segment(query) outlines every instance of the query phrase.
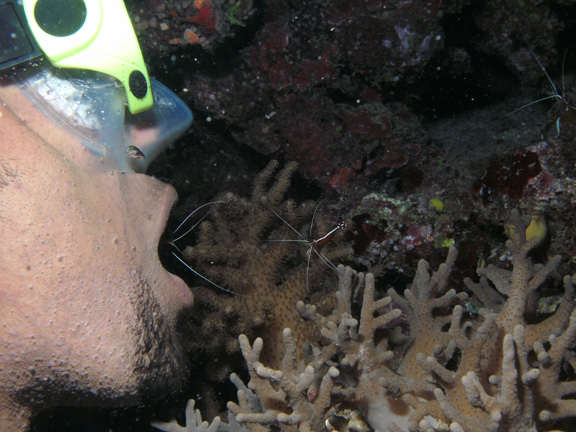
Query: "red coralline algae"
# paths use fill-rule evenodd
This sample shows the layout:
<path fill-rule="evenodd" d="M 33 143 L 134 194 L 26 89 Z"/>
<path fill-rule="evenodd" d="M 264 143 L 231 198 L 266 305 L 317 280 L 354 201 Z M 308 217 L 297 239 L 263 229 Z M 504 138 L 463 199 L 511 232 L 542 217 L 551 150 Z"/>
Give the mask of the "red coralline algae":
<path fill-rule="evenodd" d="M 335 75 L 335 71 L 331 63 L 330 54 L 326 54 L 315 60 L 304 59 L 301 63 L 300 71 L 293 77 L 292 82 L 301 93 L 309 88 L 314 84 L 329 79 Z"/>
<path fill-rule="evenodd" d="M 344 188 L 354 173 L 360 169 L 362 165 L 361 160 L 357 159 L 353 166 L 346 168 L 342 169 L 335 174 L 331 176 L 329 182 L 329 186 L 334 189 L 340 189 Z"/>
<path fill-rule="evenodd" d="M 542 171 L 542 167 L 538 155 L 533 152 L 529 151 L 525 153 L 511 154 L 498 157 L 491 162 L 483 176 L 474 183 L 474 188 L 481 198 L 486 207 L 493 199 L 499 195 L 506 195 L 512 199 L 519 199 L 523 197 L 524 191 L 530 179 L 539 175 Z"/>
<path fill-rule="evenodd" d="M 348 232 L 347 239 L 350 239 L 353 243 L 353 248 L 354 252 L 357 256 L 364 254 L 367 249 L 373 241 L 380 243 L 386 239 L 386 234 L 385 230 L 388 225 L 385 220 L 379 221 L 372 221 L 370 213 L 362 213 L 351 218 L 351 228 Z"/>
<path fill-rule="evenodd" d="M 348 134 L 357 139 L 385 139 L 389 136 L 391 127 L 390 122 L 385 111 L 379 109 L 381 104 L 373 104 L 367 109 L 352 111 L 351 110 L 343 111 L 343 119 Z"/>
<path fill-rule="evenodd" d="M 328 50 L 322 55 L 315 59 L 309 59 L 305 58 L 300 61 L 288 61 L 292 54 L 286 51 L 290 42 L 288 28 L 272 23 L 265 26 L 257 41 L 252 47 L 250 58 L 250 65 L 267 76 L 271 87 L 276 90 L 280 90 L 290 86 L 295 86 L 297 90 L 301 92 L 305 91 L 315 84 L 333 77 L 335 73 L 332 63 L 331 56 L 332 52 Z"/>
<path fill-rule="evenodd" d="M 195 16 L 188 18 L 188 21 L 194 23 L 201 25 L 210 30 L 214 30 L 217 22 L 217 18 L 213 11 L 212 11 L 211 7 L 202 7 Z"/>
<path fill-rule="evenodd" d="M 271 87 L 277 90 L 284 88 L 290 84 L 291 67 L 283 54 L 289 42 L 288 35 L 288 30 L 283 26 L 271 23 L 265 26 L 260 35 L 252 46 L 249 61 L 251 66 L 263 73 L 267 74 Z"/>

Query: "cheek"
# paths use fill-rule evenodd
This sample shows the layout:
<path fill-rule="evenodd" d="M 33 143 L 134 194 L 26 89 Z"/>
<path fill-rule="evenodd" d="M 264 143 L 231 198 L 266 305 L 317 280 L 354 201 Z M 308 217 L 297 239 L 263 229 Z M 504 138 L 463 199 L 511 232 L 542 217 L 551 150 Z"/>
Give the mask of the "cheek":
<path fill-rule="evenodd" d="M 57 157 L 48 165 L 49 155 L 44 155 L 43 166 L 20 166 L 22 174 L 20 189 L 12 188 L 8 219 L 15 221 L 0 248 L 8 268 L 13 269 L 18 277 L 18 285 L 25 287 L 26 295 L 18 300 L 30 311 L 31 316 L 42 313 L 58 327 L 66 327 L 67 320 L 78 326 L 86 326 L 89 320 L 101 322 L 107 332 L 113 332 L 114 322 L 127 322 L 133 314 L 129 297 L 143 276 L 154 292 L 162 311 L 171 321 L 181 307 L 191 303 L 191 295 L 187 287 L 179 280 L 174 280 L 163 268 L 157 256 L 158 240 L 163 231 L 168 212 L 175 198 L 173 189 L 144 175 L 124 175 L 116 173 L 89 175 L 70 166 Z"/>
<path fill-rule="evenodd" d="M 81 187 L 83 178 L 76 176 L 60 176 L 60 183 L 51 190 L 43 188 L 27 189 L 37 194 L 29 193 L 21 206 L 13 208 L 12 220 L 17 221 L 12 228 L 9 241 L 3 245 L 8 249 L 2 254 L 12 261 L 8 265 L 19 275 L 22 286 L 33 287 L 43 302 L 50 301 L 55 296 L 63 301 L 77 299 L 84 306 L 95 300 L 115 299 L 121 294 L 120 285 L 129 286 L 135 283 L 139 266 L 138 247 L 125 223 L 122 203 L 112 186 L 100 181 L 99 187 L 88 190 Z"/>

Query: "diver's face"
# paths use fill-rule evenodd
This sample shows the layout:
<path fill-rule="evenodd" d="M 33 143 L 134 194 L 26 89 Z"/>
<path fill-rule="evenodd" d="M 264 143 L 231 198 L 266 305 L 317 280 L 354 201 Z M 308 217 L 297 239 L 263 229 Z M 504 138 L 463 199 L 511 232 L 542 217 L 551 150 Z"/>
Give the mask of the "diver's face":
<path fill-rule="evenodd" d="M 9 399 L 17 412 L 34 397 L 38 405 L 110 402 L 117 405 L 138 402 L 144 394 L 174 389 L 182 383 L 186 369 L 176 339 L 174 329 L 178 313 L 192 304 L 192 295 L 182 280 L 170 274 L 162 267 L 157 254 L 158 243 L 176 196 L 172 187 L 145 175 L 108 172 L 87 173 L 72 162 L 80 145 L 42 117 L 13 86 L 0 88 L 0 113 L 0 337 L 0 408 Z"/>

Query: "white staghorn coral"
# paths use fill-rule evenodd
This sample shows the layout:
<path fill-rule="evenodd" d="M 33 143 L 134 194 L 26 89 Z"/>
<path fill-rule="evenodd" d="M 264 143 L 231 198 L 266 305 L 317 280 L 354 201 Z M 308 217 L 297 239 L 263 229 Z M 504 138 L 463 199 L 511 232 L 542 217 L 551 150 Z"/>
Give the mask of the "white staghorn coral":
<path fill-rule="evenodd" d="M 496 432 L 501 430 L 523 432 L 537 432 L 534 405 L 534 395 L 530 388 L 532 383 L 539 377 L 540 370 L 528 367 L 527 352 L 525 348 L 525 334 L 523 325 L 517 325 L 514 330 L 514 335 L 506 334 L 503 341 L 503 354 L 501 366 L 501 376 L 490 376 L 489 381 L 496 389 L 493 397 L 487 392 L 476 372 L 470 370 L 461 380 L 464 386 L 471 406 L 481 408 L 486 414 L 479 420 L 470 418 L 452 407 L 441 390 L 437 388 L 435 395 L 445 413 L 450 419 L 455 427 L 468 431 L 475 431 Z"/>
<path fill-rule="evenodd" d="M 576 371 L 576 355 L 573 350 L 576 346 L 576 308 L 570 316 L 569 325 L 560 336 L 549 338 L 550 348 L 547 352 L 541 343 L 535 344 L 534 348 L 540 362 L 540 378 L 537 383 L 538 391 L 547 402 L 546 408 L 539 413 L 540 420 L 547 422 L 573 417 L 576 415 L 576 402 L 573 398 L 576 393 L 576 381 L 561 380 L 565 364 L 570 365 L 572 371 Z M 568 277 L 571 288 L 576 280 Z M 564 283 L 567 284 L 567 278 Z"/>
<path fill-rule="evenodd" d="M 313 384 L 319 371 L 312 365 L 307 365 L 302 371 L 297 367 L 296 356 L 296 349 L 291 329 L 285 329 L 283 335 L 286 348 L 281 371 L 265 367 L 259 361 L 263 343 L 261 339 L 256 339 L 252 347 L 245 335 L 240 336 L 239 340 L 243 355 L 249 367 L 250 379 L 248 386 L 258 397 L 260 407 L 249 404 L 245 390 L 239 390 L 239 404 L 229 403 L 227 408 L 236 415 L 236 420 L 241 424 L 248 424 L 251 431 L 266 431 L 269 424 L 279 424 L 295 430 L 321 430 L 328 415 L 333 379 L 339 375 L 339 371 L 331 366 L 322 377 L 318 390 L 314 397 L 310 397 L 309 389 Z"/>
<path fill-rule="evenodd" d="M 513 213 L 514 233 L 507 245 L 513 255 L 513 269 L 505 270 L 492 266 L 478 268 L 479 282 L 466 281 L 467 288 L 480 299 L 481 307 L 468 308 L 468 294 L 449 289 L 449 275 L 456 258 L 456 248 L 450 248 L 445 262 L 433 273 L 425 261 L 420 262 L 412 285 L 402 293 L 390 288 L 387 296 L 379 298 L 373 275 L 358 273 L 347 267 L 339 266 L 339 287 L 333 312 L 321 314 L 315 305 L 298 302 L 296 307 L 302 318 L 316 324 L 323 338 L 320 344 L 311 340 L 299 347 L 290 330 L 284 330 L 284 357 L 278 370 L 261 364 L 262 339 L 256 339 L 251 346 L 246 336 L 240 336 L 240 345 L 250 373 L 250 381 L 246 387 L 234 374 L 233 380 L 238 388 L 238 403 L 228 403 L 229 410 L 238 422 L 251 432 L 263 432 L 272 427 L 285 431 L 374 431 L 527 432 L 569 430 L 567 425 L 576 419 L 576 302 L 574 298 L 575 276 L 564 278 L 564 298 L 555 311 L 540 316 L 533 306 L 546 279 L 554 272 L 561 258 L 553 257 L 543 264 L 534 264 L 529 253 L 542 242 L 537 236 L 526 240 L 524 223 L 518 213 Z"/>
<path fill-rule="evenodd" d="M 185 412 L 186 426 L 181 426 L 174 420 L 168 423 L 159 421 L 152 422 L 152 426 L 164 432 L 214 432 L 218 431 L 221 424 L 221 420 L 220 417 L 215 417 L 211 423 L 202 420 L 201 412 L 195 408 L 195 401 L 192 399 L 188 401 Z"/>
<path fill-rule="evenodd" d="M 380 418 L 383 413 L 389 413 L 386 420 L 392 420 L 395 416 L 390 413 L 396 411 L 400 418 L 406 417 L 409 411 L 407 406 L 384 397 L 384 393 L 380 383 L 383 378 L 386 383 L 400 379 L 388 364 L 394 359 L 394 353 L 388 349 L 388 339 L 395 336 L 393 332 L 377 339 L 375 334 L 377 330 L 387 328 L 389 324 L 402 315 L 402 309 L 390 308 L 391 298 L 385 297 L 377 300 L 375 296 L 374 275 L 357 273 L 348 267 L 339 266 L 339 289 L 336 295 L 338 303 L 332 315 L 325 317 L 315 312 L 315 307 L 299 302 L 295 305 L 304 318 L 311 320 L 321 328 L 321 334 L 331 343 L 323 348 L 324 353 L 329 352 L 332 358 L 336 353 L 340 357 L 339 362 L 347 378 L 356 382 L 353 387 L 348 387 L 348 400 L 353 400 L 368 416 L 368 421 L 377 422 L 372 417 Z M 359 291 L 364 282 L 363 294 L 359 319 L 353 318 L 353 301 L 354 293 Z M 342 380 L 345 387 L 347 380 Z"/>

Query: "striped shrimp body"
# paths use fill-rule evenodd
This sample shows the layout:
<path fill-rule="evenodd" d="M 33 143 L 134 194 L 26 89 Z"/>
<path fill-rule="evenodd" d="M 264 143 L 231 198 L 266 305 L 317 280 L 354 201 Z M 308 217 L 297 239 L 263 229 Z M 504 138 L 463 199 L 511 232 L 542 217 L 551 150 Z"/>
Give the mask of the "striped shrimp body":
<path fill-rule="evenodd" d="M 322 200 L 316 207 L 314 211 L 310 225 L 310 229 L 309 238 L 307 239 L 296 229 L 292 226 L 273 209 L 270 207 L 273 213 L 301 239 L 269 240 L 275 242 L 296 242 L 306 244 L 308 248 L 306 252 L 307 261 L 306 274 L 306 284 L 307 292 L 309 292 L 309 272 L 312 253 L 316 254 L 323 263 L 332 269 L 337 270 L 337 268 L 319 249 L 331 240 L 337 232 L 345 228 L 346 224 L 340 219 L 334 228 L 322 236 L 316 239 L 312 238 L 312 231 L 317 210 L 324 200 Z"/>

